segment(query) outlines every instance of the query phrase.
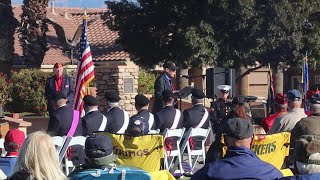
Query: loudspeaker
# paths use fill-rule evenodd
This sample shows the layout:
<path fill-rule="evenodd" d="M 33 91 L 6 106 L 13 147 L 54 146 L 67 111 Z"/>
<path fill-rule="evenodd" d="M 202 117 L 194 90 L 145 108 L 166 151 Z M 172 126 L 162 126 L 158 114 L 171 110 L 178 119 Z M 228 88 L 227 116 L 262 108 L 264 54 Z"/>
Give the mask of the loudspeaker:
<path fill-rule="evenodd" d="M 233 97 L 235 94 L 235 70 L 233 69 L 218 68 L 220 67 L 216 68 L 208 68 L 206 71 L 206 94 L 207 98 L 213 98 L 217 97 L 219 93 L 219 89 L 216 87 L 219 85 L 230 85 L 232 88 L 230 92 L 230 97 Z"/>

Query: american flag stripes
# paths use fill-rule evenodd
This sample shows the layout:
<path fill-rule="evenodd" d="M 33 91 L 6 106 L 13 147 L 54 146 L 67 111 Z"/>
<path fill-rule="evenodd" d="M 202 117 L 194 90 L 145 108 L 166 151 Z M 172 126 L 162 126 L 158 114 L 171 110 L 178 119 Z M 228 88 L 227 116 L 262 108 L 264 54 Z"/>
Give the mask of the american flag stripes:
<path fill-rule="evenodd" d="M 82 33 L 80 41 L 79 56 L 79 60 L 77 66 L 77 73 L 75 95 L 74 105 L 74 109 L 79 111 L 81 112 L 81 116 L 82 118 L 85 114 L 83 106 L 83 98 L 87 93 L 87 89 L 89 85 L 89 82 L 94 79 L 94 65 L 92 59 L 91 52 L 88 40 L 88 36 L 86 28 L 86 20 L 87 22 L 86 15 L 84 16 L 82 27 Z"/>

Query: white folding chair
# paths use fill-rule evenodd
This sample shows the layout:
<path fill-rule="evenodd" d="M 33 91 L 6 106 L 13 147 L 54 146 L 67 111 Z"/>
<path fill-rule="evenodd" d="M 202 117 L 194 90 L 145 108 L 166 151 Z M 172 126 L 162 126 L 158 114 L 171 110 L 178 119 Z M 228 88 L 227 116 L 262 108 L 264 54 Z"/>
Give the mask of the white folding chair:
<path fill-rule="evenodd" d="M 184 133 L 185 129 L 186 128 L 181 128 L 183 129 L 165 129 L 164 134 L 163 132 L 164 137 L 164 141 L 166 141 L 166 138 L 170 138 L 174 137 L 177 138 L 176 141 L 177 149 L 175 150 L 166 150 L 165 148 L 164 159 L 164 163 L 165 167 L 167 170 L 172 170 L 170 171 L 175 172 L 176 168 L 174 167 L 171 169 L 170 168 L 173 164 L 175 157 L 177 157 L 177 160 L 179 164 L 179 169 L 181 174 L 183 173 L 182 164 L 181 165 L 182 160 L 181 158 L 180 143 Z"/>
<path fill-rule="evenodd" d="M 159 134 L 160 133 L 160 129 L 155 129 L 157 130 L 149 130 L 148 134 Z"/>
<path fill-rule="evenodd" d="M 205 145 L 206 140 L 211 130 L 210 128 L 206 129 L 200 128 L 190 128 L 187 132 L 184 137 L 184 141 L 181 146 L 181 151 L 182 155 L 183 153 L 186 147 L 187 148 L 188 158 L 189 164 L 193 170 L 200 156 L 202 156 L 202 157 L 204 161 L 206 157 L 205 156 L 206 152 Z M 202 137 L 201 144 L 201 149 L 197 150 L 193 149 L 192 150 L 190 146 L 189 139 L 190 137 L 194 138 L 195 137 Z M 194 156 L 196 157 L 191 157 Z"/>
<path fill-rule="evenodd" d="M 60 151 L 62 147 L 64 140 L 66 136 L 60 137 L 62 136 L 55 136 L 51 137 L 51 139 L 52 141 L 55 146 L 57 153 L 59 154 Z"/>
<path fill-rule="evenodd" d="M 75 136 L 74 138 L 73 136 L 70 142 L 68 147 L 74 146 L 75 145 L 79 145 L 83 146 L 84 149 L 86 138 L 87 137 L 81 136 Z M 64 160 L 63 167 L 65 168 L 65 172 L 67 176 L 69 173 L 69 168 L 72 168 L 72 171 L 75 167 L 72 162 L 72 161 L 67 158 L 67 155 L 64 156 Z"/>
<path fill-rule="evenodd" d="M 6 155 L 6 151 L 4 147 L 4 140 L 2 137 L 0 140 L 1 156 L 2 157 L 4 157 Z"/>

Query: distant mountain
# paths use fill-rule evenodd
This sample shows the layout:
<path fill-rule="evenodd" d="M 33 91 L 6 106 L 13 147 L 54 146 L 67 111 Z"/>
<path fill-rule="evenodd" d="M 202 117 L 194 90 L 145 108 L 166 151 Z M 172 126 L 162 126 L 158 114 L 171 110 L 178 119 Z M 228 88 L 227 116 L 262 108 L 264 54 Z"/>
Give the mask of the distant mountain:
<path fill-rule="evenodd" d="M 55 6 L 60 7 L 74 7 L 91 8 L 102 8 L 106 7 L 105 2 L 104 0 L 55 0 Z M 23 2 L 23 0 L 11 0 L 12 4 L 17 5 L 21 5 Z M 52 1 L 49 1 L 49 7 L 51 2 Z"/>

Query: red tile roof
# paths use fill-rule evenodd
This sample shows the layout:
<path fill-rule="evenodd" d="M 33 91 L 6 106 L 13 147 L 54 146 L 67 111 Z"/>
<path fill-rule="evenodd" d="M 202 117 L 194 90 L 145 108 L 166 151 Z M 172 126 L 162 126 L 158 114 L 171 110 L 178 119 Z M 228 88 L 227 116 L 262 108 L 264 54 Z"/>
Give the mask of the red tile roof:
<path fill-rule="evenodd" d="M 115 44 L 115 40 L 119 37 L 117 32 L 111 31 L 107 26 L 103 24 L 103 20 L 101 18 L 102 13 L 107 9 L 95 9 L 87 9 L 88 20 L 98 17 L 94 24 L 88 27 L 88 37 L 93 58 L 93 61 L 121 60 L 130 60 L 129 54 L 123 50 L 120 46 Z M 51 18 L 63 27 L 65 31 L 67 38 L 71 39 L 77 28 L 82 22 L 82 18 L 84 10 L 81 8 L 62 8 L 56 7 L 55 10 L 56 15 L 51 12 L 50 8 L 47 8 L 47 17 Z M 47 44 L 49 49 L 46 53 L 42 65 L 52 65 L 58 62 L 64 64 L 70 63 L 70 59 L 66 56 L 62 54 L 62 47 L 58 40 L 54 28 L 50 25 L 48 25 L 49 30 L 47 33 Z M 14 47 L 15 49 L 16 61 L 21 59 L 22 53 L 22 49 L 20 45 L 18 36 L 19 34 L 17 30 L 15 34 L 15 43 Z M 22 11 L 21 6 L 14 6 L 13 11 L 15 16 L 20 23 L 21 20 L 20 16 Z M 63 15 L 65 11 L 68 12 L 69 19 L 66 19 Z M 78 56 L 74 56 L 75 59 Z"/>

